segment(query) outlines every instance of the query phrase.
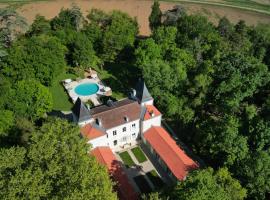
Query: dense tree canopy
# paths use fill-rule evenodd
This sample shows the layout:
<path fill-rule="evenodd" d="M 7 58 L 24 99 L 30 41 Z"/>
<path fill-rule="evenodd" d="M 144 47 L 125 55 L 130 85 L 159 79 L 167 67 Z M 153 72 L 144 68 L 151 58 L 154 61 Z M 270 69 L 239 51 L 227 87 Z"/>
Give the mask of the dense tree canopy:
<path fill-rule="evenodd" d="M 232 178 L 230 173 L 227 169 L 223 168 L 219 169 L 218 171 L 214 172 L 214 170 L 210 168 L 206 169 L 195 171 L 190 174 L 185 181 L 179 182 L 174 191 L 170 194 L 171 198 L 177 200 L 177 199 L 182 200 L 210 200 L 208 199 L 217 200 L 243 200 L 246 196 L 246 190 L 241 187 L 240 183 L 236 179 Z"/>
<path fill-rule="evenodd" d="M 34 133 L 30 140 L 30 144 L 27 148 L 19 147 L 13 147 L 9 149 L 1 149 L 1 159 L 0 174 L 1 178 L 0 189 L 1 197 L 5 199 L 87 199 L 107 199 L 109 200 L 116 199 L 115 193 L 112 193 L 112 185 L 104 168 L 98 165 L 94 158 L 87 155 L 88 148 L 84 140 L 82 140 L 79 134 L 79 130 L 73 125 L 58 119 L 53 119 L 44 124 L 41 128 Z"/>
<path fill-rule="evenodd" d="M 44 114 L 52 110 L 52 98 L 51 94 L 47 88 L 38 82 L 34 80 L 24 80 L 17 83 L 16 84 L 14 89 L 12 89 L 12 90 L 8 104 L 8 108 L 16 113 L 17 115 L 26 117 L 30 119 L 37 119 L 44 116 Z"/>
<path fill-rule="evenodd" d="M 114 61 L 119 53 L 126 48 L 129 48 L 133 46 L 135 39 L 136 34 L 137 36 L 138 30 L 138 25 L 136 21 L 126 14 L 119 11 L 113 11 L 109 17 L 109 19 L 104 29 L 104 33 L 102 41 L 102 57 L 103 57 L 105 61 Z"/>
<path fill-rule="evenodd" d="M 54 78 L 63 71 L 66 66 L 65 57 L 66 47 L 62 45 L 58 39 L 54 37 L 46 35 L 42 35 L 40 36 L 34 36 L 29 39 L 24 39 L 14 43 L 8 52 L 10 54 L 4 59 L 6 59 L 2 69 L 4 74 L 9 77 L 16 80 L 31 79 L 35 79 L 46 85 L 50 85 L 53 79 Z"/>
<path fill-rule="evenodd" d="M 116 83 L 116 88 L 125 88 L 129 85 L 134 85 L 135 79 L 143 76 L 158 108 L 162 111 L 164 118 L 172 127 L 178 136 L 204 160 L 206 165 L 215 169 L 204 169 L 192 172 L 186 181 L 177 184 L 170 194 L 164 192 L 165 199 L 169 196 L 173 199 L 242 199 L 246 197 L 250 199 L 267 199 L 270 193 L 269 189 L 270 105 L 270 25 L 247 26 L 243 20 L 233 25 L 227 18 L 223 17 L 216 26 L 205 17 L 198 15 L 188 15 L 182 7 L 175 7 L 162 16 L 158 1 L 155 0 L 149 20 L 152 31 L 151 35 L 145 38 L 138 37 L 138 25 L 135 19 L 120 11 L 114 11 L 107 13 L 93 8 L 85 18 L 77 6 L 61 10 L 58 16 L 50 20 L 38 15 L 26 33 L 27 26 L 24 19 L 13 10 L 0 9 L 0 138 L 1 165 L 0 196 L 8 199 L 86 199 L 116 199 L 115 194 L 111 193 L 112 186 L 105 171 L 88 155 L 84 141 L 79 138 L 77 129 L 72 125 L 60 120 L 48 121 L 46 113 L 52 111 L 52 97 L 50 90 L 57 84 L 61 84 L 58 77 L 64 77 L 69 73 L 74 73 L 79 77 L 87 67 L 94 67 L 111 87 Z M 163 191 L 162 194 L 152 193 L 145 197 L 151 199 L 163 199 Z M 239 183 L 248 190 L 243 189 Z"/>

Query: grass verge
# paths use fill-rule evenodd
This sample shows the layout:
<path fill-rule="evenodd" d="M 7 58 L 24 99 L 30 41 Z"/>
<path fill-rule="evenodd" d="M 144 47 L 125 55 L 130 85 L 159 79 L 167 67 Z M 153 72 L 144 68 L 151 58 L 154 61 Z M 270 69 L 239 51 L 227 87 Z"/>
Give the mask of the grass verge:
<path fill-rule="evenodd" d="M 68 111 L 70 110 L 73 105 L 69 99 L 69 97 L 62 84 L 61 81 L 68 78 L 72 78 L 72 79 L 76 78 L 76 75 L 73 74 L 63 73 L 56 77 L 49 89 L 52 94 L 53 100 L 53 110 Z"/>
<path fill-rule="evenodd" d="M 143 163 L 143 162 L 147 161 L 147 159 L 143 152 L 142 151 L 140 147 L 136 147 L 130 150 L 132 151 L 132 152 L 138 161 L 139 163 Z"/>
<path fill-rule="evenodd" d="M 159 189 L 163 187 L 164 185 L 164 183 L 155 170 L 153 170 L 151 171 L 146 173 L 147 176 L 153 184 L 156 189 Z"/>
<path fill-rule="evenodd" d="M 127 168 L 128 166 L 128 168 L 136 164 L 134 162 L 127 151 L 124 152 L 120 153 L 119 154 L 119 155 L 124 163 Z"/>

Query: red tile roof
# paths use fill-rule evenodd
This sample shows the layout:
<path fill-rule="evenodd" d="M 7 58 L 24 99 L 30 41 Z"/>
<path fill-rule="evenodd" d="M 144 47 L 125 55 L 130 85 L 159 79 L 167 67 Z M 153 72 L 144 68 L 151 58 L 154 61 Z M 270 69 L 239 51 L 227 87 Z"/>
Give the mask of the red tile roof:
<path fill-rule="evenodd" d="M 144 116 L 144 120 L 148 120 L 148 119 L 152 118 L 151 113 L 155 114 L 153 115 L 156 116 L 162 115 L 161 114 L 157 108 L 155 106 L 151 105 L 146 105 L 146 112 Z"/>
<path fill-rule="evenodd" d="M 144 137 L 156 152 L 166 164 L 171 171 L 178 180 L 183 180 L 186 176 L 190 170 L 198 168 L 198 164 L 195 163 L 191 158 L 186 155 L 184 151 L 180 148 L 167 132 L 164 128 L 160 127 L 153 126 L 144 133 Z"/>
<path fill-rule="evenodd" d="M 88 125 L 83 126 L 80 131 L 82 135 L 90 140 L 94 139 L 101 136 L 105 135 L 105 133 L 98 129 L 93 127 L 91 124 L 86 124 Z"/>
<path fill-rule="evenodd" d="M 120 200 L 138 200 L 139 198 L 138 194 L 134 191 L 134 189 L 130 183 L 127 176 L 124 171 L 122 167 L 120 162 L 118 161 L 113 153 L 109 147 L 98 147 L 94 149 L 93 149 L 90 154 L 94 155 L 99 163 L 100 163 L 106 166 L 109 172 L 112 176 L 115 182 L 117 182 L 117 189 L 118 195 Z"/>

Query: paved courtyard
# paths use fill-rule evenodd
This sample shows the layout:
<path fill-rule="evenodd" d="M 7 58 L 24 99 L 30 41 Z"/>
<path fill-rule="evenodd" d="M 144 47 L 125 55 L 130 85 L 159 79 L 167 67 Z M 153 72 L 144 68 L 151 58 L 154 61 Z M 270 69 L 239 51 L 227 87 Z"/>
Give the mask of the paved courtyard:
<path fill-rule="evenodd" d="M 153 180 L 151 181 L 148 175 L 154 172 L 158 177 L 156 178 L 160 177 L 163 182 L 164 186 L 165 185 L 171 184 L 171 180 L 166 173 L 161 167 L 154 159 L 144 146 L 140 144 L 140 145 L 137 144 L 119 152 L 116 155 L 117 159 L 123 163 L 124 167 L 124 169 L 129 178 L 131 183 L 137 192 L 144 192 L 139 189 L 139 188 L 137 184 L 135 183 L 134 178 L 136 179 L 140 177 L 144 177 L 141 179 L 145 179 L 145 180 L 151 188 L 152 192 L 153 191 L 157 188 L 156 187 L 153 182 Z M 146 161 L 140 163 L 132 151 L 132 149 L 137 148 L 135 147 L 139 147 L 143 152 L 146 157 Z M 127 166 L 123 159 L 118 155 L 124 152 L 127 152 L 131 158 L 134 163 L 132 166 Z"/>

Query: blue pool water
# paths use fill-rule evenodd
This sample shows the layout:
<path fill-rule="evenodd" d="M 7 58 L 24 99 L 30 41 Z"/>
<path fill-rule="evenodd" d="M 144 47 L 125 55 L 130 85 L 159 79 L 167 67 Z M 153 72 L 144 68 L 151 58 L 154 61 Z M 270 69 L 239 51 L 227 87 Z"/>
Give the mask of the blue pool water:
<path fill-rule="evenodd" d="M 97 93 L 97 92 L 99 89 L 98 85 L 94 83 L 85 83 L 78 85 L 75 89 L 75 91 L 78 95 L 85 96 L 91 95 Z"/>

